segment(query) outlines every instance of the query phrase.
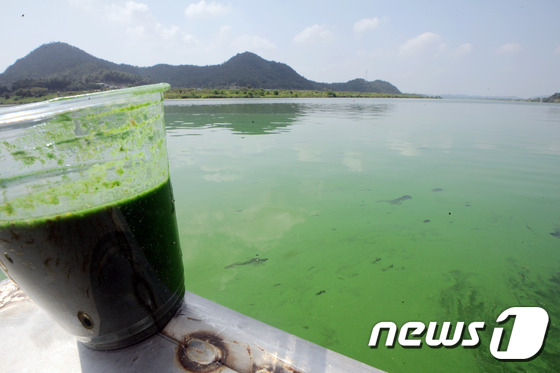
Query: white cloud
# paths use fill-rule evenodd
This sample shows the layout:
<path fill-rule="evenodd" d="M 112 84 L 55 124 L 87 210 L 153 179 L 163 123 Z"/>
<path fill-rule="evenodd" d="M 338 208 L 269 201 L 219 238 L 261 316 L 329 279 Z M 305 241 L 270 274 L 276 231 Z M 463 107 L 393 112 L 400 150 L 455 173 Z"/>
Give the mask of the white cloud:
<path fill-rule="evenodd" d="M 432 32 L 426 32 L 406 41 L 399 49 L 399 52 L 403 55 L 409 56 L 418 55 L 430 52 L 439 52 L 445 49 L 446 46 L 442 39 L 440 35 Z"/>
<path fill-rule="evenodd" d="M 175 26 L 168 27 L 164 27 L 163 25 L 158 23 L 155 28 L 156 30 L 164 40 L 167 40 L 172 39 L 180 35 L 181 31 L 179 27 Z"/>
<path fill-rule="evenodd" d="M 379 26 L 380 22 L 380 20 L 376 17 L 372 18 L 368 18 L 370 19 L 365 18 L 358 21 L 354 24 L 353 29 L 355 33 L 360 34 L 367 31 L 375 29 Z"/>
<path fill-rule="evenodd" d="M 127 28 L 126 30 L 126 34 L 133 37 L 137 38 L 144 37 L 144 36 L 146 33 L 145 27 L 138 25 L 140 26 L 135 26 Z"/>
<path fill-rule="evenodd" d="M 232 44 L 235 49 L 239 51 L 250 51 L 271 50 L 277 48 L 272 42 L 267 39 L 254 35 L 241 35 L 234 40 Z"/>
<path fill-rule="evenodd" d="M 106 19 L 110 22 L 121 27 L 128 39 L 134 47 L 141 45 L 147 48 L 153 48 L 163 53 L 164 50 L 170 50 L 188 45 L 192 46 L 197 43 L 196 37 L 185 32 L 179 27 L 175 25 L 166 25 L 160 22 L 152 12 L 149 6 L 143 3 L 130 0 L 126 2 L 118 4 L 111 4 L 101 8 L 104 13 Z"/>
<path fill-rule="evenodd" d="M 148 22 L 152 20 L 152 16 L 148 5 L 142 3 L 138 3 L 133 1 L 127 1 L 124 5 L 116 4 L 111 4 L 107 9 L 107 16 L 110 20 L 124 22 Z"/>
<path fill-rule="evenodd" d="M 193 45 L 197 43 L 198 43 L 198 39 L 193 35 L 185 33 L 182 33 L 180 40 L 185 44 L 189 45 Z"/>
<path fill-rule="evenodd" d="M 498 48 L 497 47 L 496 53 L 504 55 L 508 55 L 515 54 L 521 51 L 522 49 L 521 45 L 518 43 L 512 42 L 503 45 Z"/>
<path fill-rule="evenodd" d="M 215 1 L 206 2 L 205 0 L 201 0 L 197 3 L 189 4 L 185 11 L 185 15 L 190 18 L 197 17 L 213 17 L 222 16 L 228 14 L 231 10 L 231 5 L 224 5 L 220 4 Z"/>
<path fill-rule="evenodd" d="M 473 51 L 473 45 L 470 43 L 464 43 L 455 49 L 455 55 L 458 56 L 463 56 L 469 54 Z"/>
<path fill-rule="evenodd" d="M 325 27 L 317 24 L 306 28 L 301 32 L 294 37 L 294 41 L 297 43 L 303 43 L 314 42 L 325 41 L 329 40 L 332 36 L 331 32 Z"/>
<path fill-rule="evenodd" d="M 228 25 L 222 25 L 219 30 L 219 33 L 218 33 L 220 37 L 224 37 L 229 36 L 232 32 L 232 26 Z"/>

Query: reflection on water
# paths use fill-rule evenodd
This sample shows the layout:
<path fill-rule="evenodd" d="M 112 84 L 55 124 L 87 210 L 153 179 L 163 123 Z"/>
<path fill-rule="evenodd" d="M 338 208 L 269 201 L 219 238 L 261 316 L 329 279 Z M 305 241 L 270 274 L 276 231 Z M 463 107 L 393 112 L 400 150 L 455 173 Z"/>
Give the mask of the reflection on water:
<path fill-rule="evenodd" d="M 173 130 L 180 129 L 202 129 L 223 128 L 230 129 L 234 134 L 245 135 L 275 134 L 288 131 L 290 126 L 297 120 L 298 116 L 302 115 L 302 106 L 298 104 L 273 104 L 263 105 L 242 103 L 238 104 L 215 104 L 197 105 L 185 100 L 175 100 L 166 104 L 165 114 L 168 131 L 173 135 L 181 135 L 180 131 L 174 134 Z"/>
<path fill-rule="evenodd" d="M 554 320 L 560 319 L 560 211 L 560 151 L 560 112 L 555 105 L 452 100 L 306 99 L 298 100 L 177 101 L 165 103 L 171 171 L 184 256 L 188 289 L 246 314 L 361 361 L 392 372 L 417 370 L 462 371 L 553 371 L 560 363 L 560 333 Z M 485 321 L 479 348 L 370 349 L 367 345 L 373 324 L 387 319 L 401 325 L 408 321 Z M 510 307 L 531 305 L 546 308 L 552 321 L 545 348 L 539 357 L 529 362 L 499 362 L 490 355 L 488 346 L 498 313 Z"/>
<path fill-rule="evenodd" d="M 366 102 L 362 100 L 350 100 L 333 105 L 319 100 L 298 99 L 294 100 L 283 100 L 268 99 L 248 102 L 247 100 L 168 100 L 165 104 L 166 125 L 172 136 L 177 135 L 182 135 L 181 131 L 174 133 L 173 130 L 181 129 L 201 129 L 226 128 L 239 135 L 250 135 L 273 134 L 289 131 L 291 126 L 302 116 L 312 116 L 317 117 L 326 116 L 331 120 L 339 118 L 345 120 L 354 119 L 358 120 L 371 119 L 381 116 L 391 108 L 391 104 Z"/>

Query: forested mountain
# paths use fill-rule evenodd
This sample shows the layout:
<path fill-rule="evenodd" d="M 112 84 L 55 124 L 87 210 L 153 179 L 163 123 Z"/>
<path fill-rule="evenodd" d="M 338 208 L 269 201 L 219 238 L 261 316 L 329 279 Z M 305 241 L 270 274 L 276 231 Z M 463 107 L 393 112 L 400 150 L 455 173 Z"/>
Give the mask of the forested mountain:
<path fill-rule="evenodd" d="M 548 102 L 559 103 L 560 101 L 560 93 L 556 93 L 551 96 L 542 100 L 544 102 Z"/>
<path fill-rule="evenodd" d="M 311 81 L 303 77 L 286 64 L 266 60 L 250 52 L 241 53 L 220 65 L 202 66 L 161 64 L 149 67 L 141 67 L 115 63 L 97 58 L 76 47 L 59 42 L 42 45 L 23 58 L 19 59 L 0 76 L 0 93 L 19 90 L 27 90 L 30 94 L 33 89 L 37 92 L 52 91 L 73 91 L 93 89 L 109 86 L 114 87 L 130 86 L 158 82 L 168 82 L 172 87 L 189 88 L 218 88 L 245 87 L 269 89 L 326 90 L 399 94 L 399 90 L 391 84 L 382 80 L 370 81 L 357 79 L 344 83 L 320 83 Z"/>

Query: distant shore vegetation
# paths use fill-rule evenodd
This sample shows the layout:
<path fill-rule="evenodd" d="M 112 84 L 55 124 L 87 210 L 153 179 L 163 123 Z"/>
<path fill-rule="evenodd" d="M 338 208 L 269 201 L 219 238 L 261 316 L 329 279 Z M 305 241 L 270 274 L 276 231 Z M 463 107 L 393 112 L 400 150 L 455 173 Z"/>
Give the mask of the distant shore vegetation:
<path fill-rule="evenodd" d="M 214 89 L 208 88 L 204 89 L 194 88 L 172 88 L 164 93 L 164 99 L 193 99 L 234 98 L 336 98 L 334 97 L 346 98 L 442 98 L 438 96 L 430 96 L 415 94 L 399 94 L 356 92 L 322 90 L 297 90 L 275 89 L 249 88 L 223 89 Z M 70 96 L 100 91 L 101 90 L 78 91 L 53 92 L 43 87 L 31 87 L 12 91 L 10 90 L 3 90 L 0 94 L 0 104 L 7 105 L 23 104 L 47 100 L 59 97 Z"/>
<path fill-rule="evenodd" d="M 357 97 L 384 98 L 439 98 L 441 97 L 428 96 L 413 94 L 369 93 L 365 92 L 353 92 L 325 90 L 298 90 L 276 89 L 248 88 L 226 89 L 205 89 L 183 88 L 173 88 L 164 93 L 166 99 L 191 99 L 201 98 L 205 99 L 216 98 L 314 98 L 337 97 Z"/>

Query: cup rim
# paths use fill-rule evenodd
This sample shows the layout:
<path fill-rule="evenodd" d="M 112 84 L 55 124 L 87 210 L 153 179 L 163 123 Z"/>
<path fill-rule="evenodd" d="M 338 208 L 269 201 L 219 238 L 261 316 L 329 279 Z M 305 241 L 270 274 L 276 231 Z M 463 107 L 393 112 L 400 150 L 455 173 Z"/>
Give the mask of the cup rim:
<path fill-rule="evenodd" d="M 7 125 L 17 123 L 41 120 L 61 113 L 79 110 L 111 103 L 125 103 L 130 100 L 130 95 L 136 96 L 154 93 L 161 93 L 171 88 L 168 83 L 153 84 L 110 90 L 55 98 L 39 102 L 4 107 L 0 108 L 0 125 Z"/>

